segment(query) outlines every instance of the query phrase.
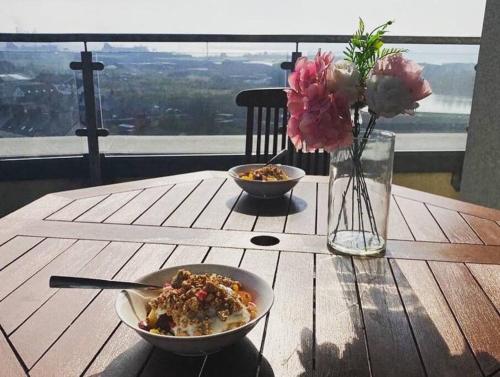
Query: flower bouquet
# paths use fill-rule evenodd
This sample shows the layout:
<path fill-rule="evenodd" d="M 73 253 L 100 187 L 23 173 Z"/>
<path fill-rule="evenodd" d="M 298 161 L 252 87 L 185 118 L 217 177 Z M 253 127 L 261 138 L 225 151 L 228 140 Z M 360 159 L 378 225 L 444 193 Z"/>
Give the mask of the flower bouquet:
<path fill-rule="evenodd" d="M 289 118 L 287 129 L 288 136 L 296 149 L 310 152 L 320 149 L 331 152 L 328 233 L 328 245 L 336 251 L 352 254 L 368 255 L 380 253 L 385 247 L 394 147 L 394 134 L 384 131 L 374 131 L 378 117 L 391 118 L 399 114 L 413 114 L 418 107 L 418 101 L 430 95 L 431 91 L 429 83 L 421 77 L 423 67 L 403 57 L 405 50 L 397 48 L 384 48 L 383 38 L 393 21 L 386 22 L 369 32 L 365 31 L 364 22 L 360 19 L 358 29 L 351 39 L 344 52 L 344 60 L 334 62 L 333 54 L 319 51 L 312 61 L 303 56 L 297 60 L 294 71 L 289 78 L 289 89 L 287 89 Z"/>

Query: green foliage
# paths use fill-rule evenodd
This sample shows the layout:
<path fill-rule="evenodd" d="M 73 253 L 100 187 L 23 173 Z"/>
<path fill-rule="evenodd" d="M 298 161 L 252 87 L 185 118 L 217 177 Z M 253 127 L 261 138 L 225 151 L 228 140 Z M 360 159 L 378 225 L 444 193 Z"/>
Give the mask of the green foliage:
<path fill-rule="evenodd" d="M 384 43 L 382 39 L 388 30 L 387 29 L 394 21 L 389 21 L 377 27 L 370 32 L 365 32 L 365 25 L 362 19 L 360 18 L 357 30 L 352 37 L 348 45 L 344 51 L 345 59 L 355 64 L 360 74 L 361 82 L 364 85 L 370 71 L 373 67 L 377 60 L 393 54 L 401 53 L 406 51 L 405 49 L 395 48 L 383 48 Z"/>

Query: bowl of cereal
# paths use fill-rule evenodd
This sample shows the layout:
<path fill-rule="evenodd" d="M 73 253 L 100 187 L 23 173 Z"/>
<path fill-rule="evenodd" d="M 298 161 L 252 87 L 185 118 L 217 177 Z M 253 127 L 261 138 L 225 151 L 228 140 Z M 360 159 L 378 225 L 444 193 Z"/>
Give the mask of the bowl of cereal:
<path fill-rule="evenodd" d="M 136 282 L 163 286 L 162 290 L 124 290 L 119 293 L 115 305 L 116 312 L 122 321 L 137 332 L 140 336 L 155 346 L 168 351 L 183 355 L 202 355 L 216 352 L 244 337 L 270 310 L 274 299 L 273 291 L 270 285 L 257 275 L 245 270 L 224 265 L 206 264 L 194 264 L 168 268 L 146 275 Z"/>
<path fill-rule="evenodd" d="M 271 199 L 280 197 L 289 191 L 305 176 L 305 172 L 301 169 L 296 167 L 285 165 L 246 164 L 234 167 L 229 170 L 229 174 L 240 187 L 251 196 L 263 199 Z"/>

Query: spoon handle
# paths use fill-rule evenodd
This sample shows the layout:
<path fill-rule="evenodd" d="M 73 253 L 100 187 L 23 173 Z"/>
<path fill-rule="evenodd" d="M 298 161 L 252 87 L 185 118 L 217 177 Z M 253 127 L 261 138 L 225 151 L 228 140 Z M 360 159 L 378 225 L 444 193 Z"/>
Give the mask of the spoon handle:
<path fill-rule="evenodd" d="M 264 166 L 265 166 L 269 165 L 275 161 L 276 161 L 282 158 L 288 151 L 289 150 L 284 149 L 281 151 L 269 160 Z"/>
<path fill-rule="evenodd" d="M 163 287 L 153 285 L 130 282 L 117 281 L 100 279 L 86 278 L 66 276 L 50 276 L 49 285 L 52 288 L 60 288 L 107 289 L 158 289 Z"/>

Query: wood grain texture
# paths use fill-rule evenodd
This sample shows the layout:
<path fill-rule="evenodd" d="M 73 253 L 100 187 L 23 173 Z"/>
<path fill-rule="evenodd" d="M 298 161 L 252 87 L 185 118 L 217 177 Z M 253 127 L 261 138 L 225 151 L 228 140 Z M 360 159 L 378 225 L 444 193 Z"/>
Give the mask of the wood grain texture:
<path fill-rule="evenodd" d="M 61 209 L 47 218 L 49 220 L 72 221 L 105 199 L 108 195 L 100 195 L 98 196 L 90 197 L 76 200 Z"/>
<path fill-rule="evenodd" d="M 136 377 L 143 367 L 153 348 L 153 346 L 141 338 L 131 329 L 122 322 L 118 328 L 108 340 L 95 359 L 83 375 L 87 377 Z"/>
<path fill-rule="evenodd" d="M 118 210 L 141 192 L 140 190 L 134 190 L 136 191 L 131 191 L 113 194 L 112 194 L 85 213 L 75 219 L 75 221 L 88 222 L 101 222 Z"/>
<path fill-rule="evenodd" d="M 18 236 L 3 244 L 0 248 L 0 272 L 7 265 L 11 263 L 43 240 L 43 238 L 39 237 L 28 237 Z"/>
<path fill-rule="evenodd" d="M 434 278 L 425 261 L 391 260 L 391 264 L 418 346 L 429 377 L 441 377 L 482 376 L 481 372 L 445 300 Z"/>
<path fill-rule="evenodd" d="M 9 344 L 2 331 L 0 331 L 0 360 L 1 372 L 2 376 L 11 377 L 16 377 L 27 376 L 23 368 L 20 363 Z"/>
<path fill-rule="evenodd" d="M 91 260 L 106 246 L 107 242 L 103 241 L 90 241 L 80 240 L 70 247 L 63 253 L 58 256 L 19 287 L 15 291 L 0 302 L 0 316 L 2 326 L 8 335 L 15 329 L 48 299 L 56 293 L 57 289 L 50 288 L 48 283 L 50 276 L 63 274 L 71 276 L 76 273 Z"/>
<path fill-rule="evenodd" d="M 258 212 L 258 216 L 253 230 L 259 232 L 272 232 L 283 233 L 290 206 L 290 193 L 280 198 L 273 199 L 262 201 L 262 200 L 257 203 Z"/>
<path fill-rule="evenodd" d="M 467 264 L 469 269 L 486 294 L 490 299 L 495 307 L 500 313 L 500 265 L 472 264 Z"/>
<path fill-rule="evenodd" d="M 496 221 L 500 221 L 500 210 L 489 208 L 474 204 L 437 195 L 400 186 L 392 185 L 393 191 L 394 194 L 399 196 L 418 201 L 448 209 L 452 209 L 460 212 Z"/>
<path fill-rule="evenodd" d="M 35 365 L 29 373 L 33 376 L 51 376 L 55 370 L 62 376 L 78 376 L 83 372 L 120 322 L 114 311 L 114 300 L 117 292 L 111 290 L 102 292 L 82 313 L 70 327 Z M 115 277 L 116 280 L 133 280 L 160 267 L 171 252 L 173 247 L 165 245 L 144 245 Z M 82 336 L 82 334 L 92 334 L 92 336 Z"/>
<path fill-rule="evenodd" d="M 63 289 L 58 291 L 46 302 L 20 327 L 9 337 L 15 346 L 28 368 L 31 368 L 34 364 L 57 338 L 69 327 L 72 322 L 80 313 L 97 295 L 101 291 L 89 289 L 83 290 Z M 141 244 L 133 243 L 114 242 L 109 244 L 81 270 L 74 275 L 76 276 L 103 279 L 111 279 L 136 251 Z M 38 340 L 33 343 L 33 339 Z"/>
<path fill-rule="evenodd" d="M 318 183 L 317 213 L 317 217 L 316 221 L 317 225 L 316 234 L 321 235 L 327 235 L 328 206 L 328 184 Z"/>
<path fill-rule="evenodd" d="M 324 236 L 301 234 L 274 234 L 280 240 L 279 244 L 264 247 L 253 244 L 251 240 L 254 236 L 261 235 L 261 232 L 220 230 L 171 227 L 159 227 L 112 224 L 79 223 L 65 222 L 63 228 L 61 222 L 51 221 L 40 221 L 29 224 L 31 225 L 23 230 L 23 235 L 46 237 L 63 237 L 83 239 L 119 241 L 206 246 L 228 247 L 250 249 L 264 248 L 268 250 L 280 250 L 285 251 L 329 254 Z M 387 246 L 385 257 L 410 259 L 471 262 L 476 263 L 498 263 L 500 247 L 479 245 L 423 242 L 416 242 L 393 240 L 389 240 Z"/>
<path fill-rule="evenodd" d="M 356 285 L 350 257 L 320 255 L 316 255 L 316 319 L 315 376 L 370 376 L 369 365 L 362 319 L 356 291 Z"/>
<path fill-rule="evenodd" d="M 3 284 L 0 284 L 0 300 L 4 298 L 24 282 L 72 245 L 76 241 L 72 239 L 55 238 L 53 239 L 46 239 L 34 247 L 29 253 L 25 254 L 0 272 L 0 280 Z"/>
<path fill-rule="evenodd" d="M 217 248 L 211 248 L 209 253 L 205 259 L 203 263 L 216 264 L 223 264 L 232 266 L 237 267 L 239 264 L 243 255 L 243 249 L 227 248 L 221 248 L 215 247 Z"/>
<path fill-rule="evenodd" d="M 424 372 L 398 292 L 387 260 L 381 259 L 354 259 L 354 262 L 367 337 L 373 376 L 395 377 L 406 376 L 424 376 Z M 391 362 L 386 358 L 390 355 Z"/>
<path fill-rule="evenodd" d="M 482 244 L 482 242 L 467 223 L 460 215 L 459 213 L 453 210 L 444 209 L 436 206 L 428 205 L 429 210 L 440 225 L 450 242 L 455 243 Z"/>
<path fill-rule="evenodd" d="M 221 229 L 240 195 L 242 191 L 232 179 L 227 179 L 220 189 L 200 215 L 192 227 L 198 228 Z"/>
<path fill-rule="evenodd" d="M 448 241 L 429 211 L 423 203 L 414 200 L 406 199 L 395 195 L 395 199 L 398 204 L 403 216 L 407 223 L 413 235 L 417 241 L 442 242 L 448 242 Z"/>
<path fill-rule="evenodd" d="M 165 226 L 169 226 L 190 227 L 195 221 L 198 216 L 215 194 L 225 180 L 218 178 L 213 178 L 215 179 L 204 180 L 172 214 L 163 224 Z"/>
<path fill-rule="evenodd" d="M 234 377 L 232 376 L 246 377 L 255 376 L 257 371 L 257 365 L 264 333 L 265 319 L 262 319 L 250 333 L 243 340 L 224 350 L 208 357 L 201 375 L 205 377 Z M 241 267 L 257 274 L 267 281 L 271 286 L 273 281 L 278 254 L 278 252 L 250 250 L 246 250 Z M 264 367 L 260 370 L 270 367 L 267 361 L 263 360 Z"/>
<path fill-rule="evenodd" d="M 402 215 L 396 202 L 393 196 L 391 196 L 390 208 L 389 208 L 388 231 L 388 239 L 406 240 L 413 241 L 414 239 L 406 222 Z"/>
<path fill-rule="evenodd" d="M 293 188 L 289 213 L 287 220 L 285 231 L 286 233 L 315 234 L 315 230 L 316 226 L 315 222 L 316 216 L 316 184 L 311 182 L 300 182 Z"/>
<path fill-rule="evenodd" d="M 127 203 L 121 208 L 105 220 L 106 223 L 131 224 L 143 213 L 151 206 L 169 190 L 173 187 L 170 185 L 165 186 L 159 186 L 146 189 L 139 194 Z"/>
<path fill-rule="evenodd" d="M 263 355 L 276 377 L 296 375 L 311 375 L 313 365 L 313 316 L 312 312 L 313 304 L 313 255 L 294 253 L 281 253 L 279 261 L 274 290 L 275 294 L 275 300 L 273 308 L 270 314 L 266 334 L 266 340 L 263 350 Z M 299 288 L 291 291 L 291 287 Z"/>
<path fill-rule="evenodd" d="M 225 224 L 223 229 L 230 230 L 245 230 L 249 231 L 253 229 L 258 213 L 258 208 L 260 200 L 253 198 L 246 193 L 242 193 L 235 205 L 228 218 Z"/>
<path fill-rule="evenodd" d="M 483 219 L 478 217 L 466 214 L 462 214 L 463 217 L 481 239 L 486 245 L 500 245 L 500 226 L 495 222 L 487 219 Z"/>
<path fill-rule="evenodd" d="M 456 263 L 438 262 L 428 262 L 448 302 L 484 373 L 488 375 L 497 370 L 500 366 L 500 317 L 491 303 L 474 280 L 471 274 L 465 265 Z"/>
<path fill-rule="evenodd" d="M 70 203 L 72 199 L 67 198 L 54 194 L 49 194 L 11 213 L 4 218 L 10 221 L 14 219 L 23 219 L 28 220 L 39 219 L 43 219 L 51 215 L 57 211 Z"/>
<path fill-rule="evenodd" d="M 201 182 L 197 181 L 192 182 L 182 183 L 176 185 L 172 188 L 156 202 L 134 222 L 134 224 L 145 225 L 161 225 L 170 215 L 185 199 L 196 187 Z"/>

